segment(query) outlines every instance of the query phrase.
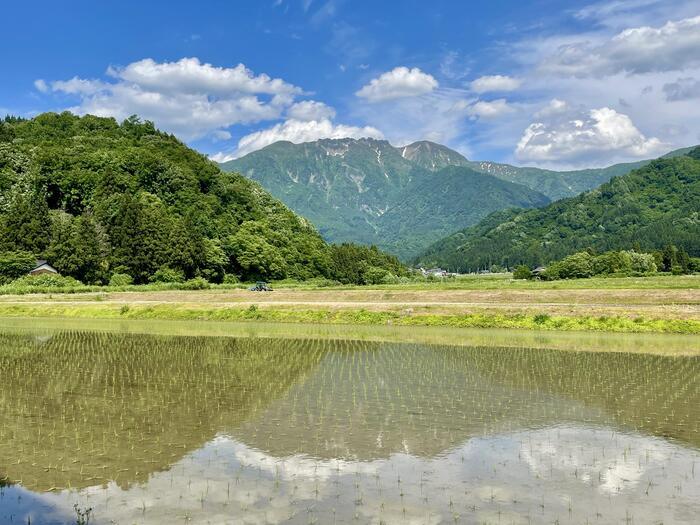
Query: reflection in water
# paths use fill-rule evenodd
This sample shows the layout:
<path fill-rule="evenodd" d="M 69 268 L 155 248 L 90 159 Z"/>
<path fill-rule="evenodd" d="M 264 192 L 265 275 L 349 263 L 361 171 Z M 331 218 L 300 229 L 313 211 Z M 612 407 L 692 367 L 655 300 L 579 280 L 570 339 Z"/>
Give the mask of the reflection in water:
<path fill-rule="evenodd" d="M 616 353 L 576 353 L 537 349 L 476 348 L 333 340 L 244 339 L 145 335 L 67 331 L 46 335 L 5 333 L 0 336 L 0 474 L 6 486 L 0 489 L 0 522 L 75 523 L 74 504 L 93 509 L 93 523 L 529 523 L 550 522 L 695 523 L 700 515 L 700 482 L 695 472 L 700 466 L 700 358 Z"/>

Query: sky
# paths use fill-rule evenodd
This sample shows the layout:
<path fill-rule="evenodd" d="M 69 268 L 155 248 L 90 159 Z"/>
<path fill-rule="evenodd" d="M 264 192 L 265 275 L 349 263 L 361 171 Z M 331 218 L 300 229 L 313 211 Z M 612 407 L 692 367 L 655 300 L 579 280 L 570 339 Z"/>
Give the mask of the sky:
<path fill-rule="evenodd" d="M 239 157 L 281 139 L 300 143 L 321 138 L 360 137 L 384 138 L 397 146 L 428 139 L 456 149 L 469 158 L 561 169 L 600 166 L 658 156 L 675 148 L 700 144 L 700 0 L 604 0 L 596 2 L 540 0 L 366 1 L 362 0 L 138 1 L 41 1 L 3 4 L 3 44 L 0 48 L 0 113 L 30 117 L 42 112 L 67 110 L 123 119 L 136 113 L 218 161 Z"/>

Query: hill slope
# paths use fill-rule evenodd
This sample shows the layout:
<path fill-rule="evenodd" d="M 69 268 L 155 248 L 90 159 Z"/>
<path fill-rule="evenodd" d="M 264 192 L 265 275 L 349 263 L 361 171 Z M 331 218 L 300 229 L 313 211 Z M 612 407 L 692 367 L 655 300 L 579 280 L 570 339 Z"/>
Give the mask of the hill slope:
<path fill-rule="evenodd" d="M 334 276 L 333 252 L 308 221 L 295 214 L 255 183 L 239 175 L 220 171 L 218 166 L 169 135 L 156 130 L 151 122 L 142 123 L 133 117 L 119 124 L 113 119 L 90 116 L 78 117 L 68 113 L 46 113 L 30 120 L 7 118 L 0 122 L 0 251 L 24 251 L 37 258 L 45 258 L 62 273 L 89 283 L 106 282 L 113 273 L 127 273 L 137 282 L 146 282 L 163 266 L 184 278 L 199 276 L 218 282 L 227 272 L 247 278 L 268 278 Z"/>
<path fill-rule="evenodd" d="M 457 152 L 430 142 L 420 142 L 401 148 L 395 148 L 385 141 L 370 139 L 326 139 L 302 144 L 279 142 L 223 165 L 224 170 L 239 172 L 256 181 L 291 208 L 311 220 L 328 241 L 352 241 L 376 245 L 404 258 L 410 258 L 445 234 L 473 224 L 493 211 L 504 207 L 544 205 L 549 201 L 545 196 L 524 186 L 482 175 L 470 169 L 432 171 L 455 163 L 464 164 L 469 162 Z"/>
<path fill-rule="evenodd" d="M 549 199 L 542 194 L 518 185 L 478 172 L 466 167 L 449 166 L 413 182 L 404 190 L 405 200 L 390 208 L 379 219 L 377 224 L 382 236 L 382 247 L 400 257 L 407 258 L 444 236 L 454 232 L 455 226 L 475 224 L 486 214 L 502 209 L 515 207 L 528 208 L 543 206 L 549 203 Z"/>
<path fill-rule="evenodd" d="M 423 176 L 426 172 L 404 158 L 388 142 L 371 139 L 326 139 L 302 144 L 278 142 L 221 166 L 225 171 L 236 171 L 257 182 L 291 208 L 313 222 L 324 237 L 330 241 L 353 241 L 365 243 L 378 243 L 376 219 L 401 198 L 401 191 L 417 176 Z"/>
<path fill-rule="evenodd" d="M 652 161 L 647 165 L 628 174 L 616 178 L 596 189 L 576 197 L 555 202 L 543 208 L 534 210 L 508 210 L 494 213 L 477 225 L 454 234 L 434 244 L 415 261 L 420 264 L 444 266 L 456 270 L 466 271 L 498 264 L 510 266 L 520 263 L 532 265 L 543 264 L 579 250 L 591 248 L 599 251 L 630 248 L 636 245 L 648 250 L 660 248 L 669 243 L 684 247 L 691 255 L 700 255 L 700 147 L 683 156 L 669 156 Z"/>
<path fill-rule="evenodd" d="M 560 172 L 529 167 L 520 167 L 490 162 L 471 161 L 450 148 L 426 140 L 396 148 L 385 141 L 370 139 L 324 139 L 307 143 L 278 142 L 238 159 L 222 164 L 224 170 L 238 172 L 259 183 L 293 210 L 312 221 L 326 240 L 375 244 L 405 259 L 411 258 L 442 236 L 472 225 L 493 211 L 513 207 L 535 207 L 544 205 L 549 200 L 571 197 L 645 165 L 650 161 L 620 164 L 604 168 Z M 474 172 L 485 174 L 508 184 L 490 183 L 484 192 L 486 181 Z M 461 167 L 463 172 L 441 172 L 451 165 Z M 683 154 L 688 149 L 671 152 L 669 156 Z M 438 172 L 443 173 L 445 180 L 433 175 Z"/>

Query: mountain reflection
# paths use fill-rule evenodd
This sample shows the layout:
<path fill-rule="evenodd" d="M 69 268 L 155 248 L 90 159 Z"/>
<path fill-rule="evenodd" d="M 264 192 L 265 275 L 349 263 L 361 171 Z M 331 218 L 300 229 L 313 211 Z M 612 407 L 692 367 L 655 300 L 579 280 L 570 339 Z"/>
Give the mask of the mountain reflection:
<path fill-rule="evenodd" d="M 0 477 L 36 492 L 102 486 L 125 491 L 135 484 L 152 483 L 155 474 L 167 470 L 224 438 L 236 443 L 240 461 L 258 465 L 263 470 L 281 462 L 299 476 L 341 469 L 376 469 L 375 462 L 392 461 L 399 457 L 435 461 L 452 456 L 472 440 L 557 428 L 611 429 L 618 432 L 675 439 L 680 445 L 700 446 L 700 359 L 693 357 L 674 358 L 639 354 L 567 352 L 537 349 L 474 348 L 319 339 L 307 340 L 158 336 L 67 331 L 48 337 L 17 334 L 0 335 Z M 519 458 L 529 457 L 531 470 L 538 470 L 536 457 L 548 457 L 541 444 L 518 451 Z M 555 457 L 569 452 L 555 448 Z"/>

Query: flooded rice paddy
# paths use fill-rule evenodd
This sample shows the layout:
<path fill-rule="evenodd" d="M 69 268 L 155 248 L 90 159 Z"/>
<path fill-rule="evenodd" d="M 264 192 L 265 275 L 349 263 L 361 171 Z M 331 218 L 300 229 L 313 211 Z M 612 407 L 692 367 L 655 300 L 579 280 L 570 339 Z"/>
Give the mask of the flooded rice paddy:
<path fill-rule="evenodd" d="M 265 337 L 237 335 L 168 335 L 162 330 L 83 330 L 76 326 L 38 325 L 0 328 L 0 523 L 37 524 L 293 523 L 298 524 L 365 523 L 382 524 L 509 523 L 700 523 L 700 356 L 682 352 L 683 339 L 668 339 L 670 346 L 681 348 L 675 355 L 631 352 L 629 339 L 615 352 L 615 336 L 606 336 L 605 352 L 566 350 L 560 341 L 549 346 L 498 334 L 458 332 L 436 344 L 407 330 L 404 343 L 400 336 L 382 337 L 284 337 L 283 329 Z"/>

